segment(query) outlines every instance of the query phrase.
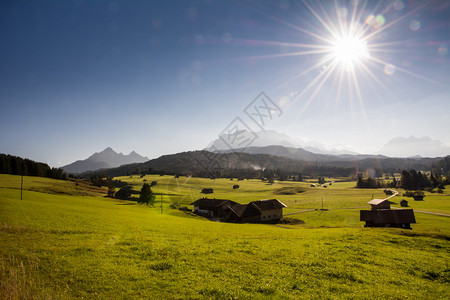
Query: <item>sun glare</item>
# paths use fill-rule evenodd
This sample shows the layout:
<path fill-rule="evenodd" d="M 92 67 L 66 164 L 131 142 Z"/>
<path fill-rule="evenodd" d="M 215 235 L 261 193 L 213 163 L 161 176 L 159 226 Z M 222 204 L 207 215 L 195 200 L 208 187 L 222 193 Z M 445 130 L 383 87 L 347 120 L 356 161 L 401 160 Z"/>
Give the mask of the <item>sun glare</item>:
<path fill-rule="evenodd" d="M 288 82 L 292 82 L 308 74 L 315 74 L 294 93 L 290 105 L 301 99 L 305 102 L 298 115 L 299 119 L 313 101 L 322 98 L 325 92 L 337 103 L 344 99 L 353 109 L 353 104 L 356 100 L 364 117 L 368 119 L 365 113 L 365 101 L 368 89 L 371 89 L 372 94 L 380 98 L 381 92 L 391 93 L 384 83 L 382 76 L 393 76 L 399 72 L 436 84 L 434 80 L 411 71 L 406 68 L 407 61 L 396 62 L 385 60 L 391 56 L 384 53 L 393 53 L 405 50 L 404 45 L 408 44 L 408 40 L 390 40 L 390 31 L 404 30 L 396 28 L 428 4 L 425 2 L 407 12 L 401 12 L 405 7 L 402 0 L 378 1 L 373 1 L 376 5 L 372 8 L 368 7 L 370 1 L 351 0 L 347 1 L 308 1 L 301 1 L 314 18 L 316 23 L 306 24 L 305 27 L 291 23 L 263 11 L 259 11 L 270 18 L 298 31 L 317 43 L 311 43 L 264 41 L 256 41 L 261 44 L 278 46 L 283 49 L 293 48 L 297 51 L 286 51 L 279 53 L 252 57 L 259 59 L 268 59 L 280 57 L 299 56 L 307 56 L 307 64 L 302 60 L 303 69 L 291 78 L 279 84 L 280 88 Z M 409 22 L 409 29 L 414 32 L 420 30 L 421 23 L 414 19 Z"/>
<path fill-rule="evenodd" d="M 347 68 L 352 68 L 356 64 L 365 58 L 369 58 L 369 52 L 365 41 L 354 36 L 348 36 L 338 37 L 332 44 L 331 49 L 331 54 L 334 60 L 339 64 Z"/>

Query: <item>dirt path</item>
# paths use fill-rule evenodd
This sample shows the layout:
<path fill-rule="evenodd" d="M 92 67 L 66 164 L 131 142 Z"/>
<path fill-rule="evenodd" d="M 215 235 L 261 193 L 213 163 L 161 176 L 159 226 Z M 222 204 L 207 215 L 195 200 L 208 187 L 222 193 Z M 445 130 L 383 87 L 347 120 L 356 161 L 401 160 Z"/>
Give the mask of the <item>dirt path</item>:
<path fill-rule="evenodd" d="M 393 192 L 393 195 L 392 195 L 388 197 L 384 198 L 384 200 L 388 200 L 398 195 L 398 191 L 391 189 L 389 190 Z"/>
<path fill-rule="evenodd" d="M 314 211 L 317 209 L 306 209 L 308 210 L 304 210 L 290 213 L 283 214 L 283 216 L 291 215 L 307 212 Z"/>
<path fill-rule="evenodd" d="M 448 217 L 450 217 L 450 215 L 448 214 L 438 213 L 434 212 L 422 211 L 414 209 L 414 212 L 429 214 L 434 215 Z M 398 208 L 394 207 L 393 209 L 401 209 L 403 208 Z"/>

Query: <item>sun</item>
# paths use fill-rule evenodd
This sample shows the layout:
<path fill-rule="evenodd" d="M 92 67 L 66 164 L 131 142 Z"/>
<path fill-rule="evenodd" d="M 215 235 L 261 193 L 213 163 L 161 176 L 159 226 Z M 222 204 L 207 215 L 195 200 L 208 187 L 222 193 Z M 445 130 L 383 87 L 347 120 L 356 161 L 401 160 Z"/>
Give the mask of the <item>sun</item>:
<path fill-rule="evenodd" d="M 336 37 L 331 43 L 330 49 L 332 60 L 346 69 L 350 69 L 365 59 L 369 58 L 369 53 L 367 43 L 364 39 L 358 38 L 357 36 L 348 34 L 343 36 Z"/>

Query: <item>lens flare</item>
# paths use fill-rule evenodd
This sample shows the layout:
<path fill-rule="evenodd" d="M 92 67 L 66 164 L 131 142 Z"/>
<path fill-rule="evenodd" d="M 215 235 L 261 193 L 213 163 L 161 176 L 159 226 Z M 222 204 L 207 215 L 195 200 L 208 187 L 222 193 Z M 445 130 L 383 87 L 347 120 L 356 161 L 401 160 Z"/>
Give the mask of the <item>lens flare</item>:
<path fill-rule="evenodd" d="M 352 67 L 363 59 L 368 57 L 369 53 L 367 48 L 367 44 L 364 40 L 360 39 L 355 36 L 348 35 L 343 37 L 338 38 L 332 43 L 332 47 L 331 49 L 332 55 L 337 62 L 347 68 L 351 68 Z"/>

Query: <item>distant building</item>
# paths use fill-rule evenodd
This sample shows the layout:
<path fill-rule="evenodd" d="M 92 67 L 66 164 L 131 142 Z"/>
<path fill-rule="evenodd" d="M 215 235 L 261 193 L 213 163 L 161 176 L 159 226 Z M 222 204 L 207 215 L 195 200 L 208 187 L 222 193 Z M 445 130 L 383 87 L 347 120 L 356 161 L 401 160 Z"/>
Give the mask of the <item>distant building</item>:
<path fill-rule="evenodd" d="M 235 222 L 264 223 L 262 222 L 275 222 L 279 220 L 283 217 L 283 213 L 282 209 L 287 206 L 277 199 L 273 199 L 254 201 L 247 204 L 240 204 L 230 200 L 201 198 L 192 203 L 194 206 L 194 212 L 212 217 L 219 218 L 224 221 Z"/>
<path fill-rule="evenodd" d="M 368 202 L 367 203 L 371 205 L 371 209 L 373 210 L 386 209 L 390 209 L 390 204 L 392 203 L 388 200 L 384 199 L 374 199 Z"/>
<path fill-rule="evenodd" d="M 395 227 L 400 228 L 411 229 L 410 224 L 412 223 L 416 223 L 414 213 L 412 209 L 399 209 L 391 210 L 390 207 L 391 202 L 385 199 L 374 199 L 366 203 L 371 204 L 371 210 L 360 210 L 360 221 L 365 221 L 365 227 Z"/>
<path fill-rule="evenodd" d="M 201 198 L 192 203 L 194 207 L 194 213 L 206 215 L 209 217 L 219 218 L 223 218 L 226 214 L 230 205 L 234 205 L 239 204 L 233 201 L 222 199 L 215 199 Z"/>
<path fill-rule="evenodd" d="M 230 205 L 229 212 L 226 217 L 226 221 L 249 222 L 254 222 L 258 223 L 263 222 L 272 222 L 280 220 L 283 216 L 283 211 L 281 210 L 287 206 L 276 199 L 270 199 L 268 200 L 262 200 L 250 202 L 249 204 L 244 205 L 240 204 L 231 206 Z"/>

